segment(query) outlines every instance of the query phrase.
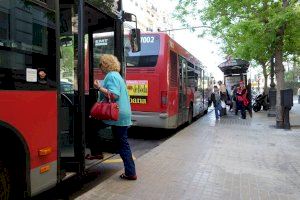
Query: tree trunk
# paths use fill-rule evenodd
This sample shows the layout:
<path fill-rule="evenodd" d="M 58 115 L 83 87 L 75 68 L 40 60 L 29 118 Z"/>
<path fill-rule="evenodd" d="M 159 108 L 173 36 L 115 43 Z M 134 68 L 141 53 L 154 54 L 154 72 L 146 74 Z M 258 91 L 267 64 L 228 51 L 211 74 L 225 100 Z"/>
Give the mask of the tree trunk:
<path fill-rule="evenodd" d="M 275 71 L 277 83 L 277 88 L 276 109 L 277 113 L 276 114 L 276 127 L 278 128 L 282 128 L 284 127 L 283 114 L 283 108 L 281 105 L 281 100 L 280 91 L 285 88 L 284 75 L 283 56 L 283 39 L 285 31 L 285 24 L 283 24 L 278 30 L 276 35 L 278 39 L 276 42 L 275 53 Z M 282 6 L 285 10 L 288 5 L 288 0 L 282 0 Z"/>
<path fill-rule="evenodd" d="M 264 83 L 264 93 L 267 94 L 268 94 L 268 84 L 267 86 L 268 80 L 268 76 L 266 68 L 267 68 L 266 63 L 264 62 L 259 63 L 261 64 L 263 69 Z"/>
<path fill-rule="evenodd" d="M 275 51 L 275 73 L 276 75 L 277 87 L 276 108 L 276 127 L 279 128 L 283 128 L 283 123 L 284 125 L 283 118 L 283 108 L 281 105 L 281 99 L 280 92 L 283 88 L 284 89 L 285 82 L 284 81 L 284 75 L 283 56 L 283 50 L 282 52 L 283 45 L 283 41 L 281 37 L 278 42 Z M 282 33 L 283 33 L 283 27 L 279 32 Z"/>

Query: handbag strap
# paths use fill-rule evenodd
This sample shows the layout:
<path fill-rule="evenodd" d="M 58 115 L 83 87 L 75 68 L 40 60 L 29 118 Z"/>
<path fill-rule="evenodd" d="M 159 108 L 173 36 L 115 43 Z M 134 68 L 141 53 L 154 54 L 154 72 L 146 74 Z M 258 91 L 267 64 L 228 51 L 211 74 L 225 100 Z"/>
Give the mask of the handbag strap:
<path fill-rule="evenodd" d="M 111 93 L 108 89 L 107 91 L 107 94 L 109 103 L 111 103 Z"/>
<path fill-rule="evenodd" d="M 112 95 L 114 95 L 108 90 L 107 89 L 107 94 L 108 102 L 111 103 L 112 103 L 112 102 L 114 98 Z"/>

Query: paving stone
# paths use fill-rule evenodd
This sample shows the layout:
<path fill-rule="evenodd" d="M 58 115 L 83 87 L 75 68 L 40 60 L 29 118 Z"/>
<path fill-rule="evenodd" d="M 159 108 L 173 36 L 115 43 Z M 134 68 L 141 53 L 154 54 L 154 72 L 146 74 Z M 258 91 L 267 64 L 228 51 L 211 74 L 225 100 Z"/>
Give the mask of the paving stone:
<path fill-rule="evenodd" d="M 138 176 L 138 181 L 123 181 L 118 178 L 120 172 L 95 187 L 78 198 L 78 200 L 117 199 L 153 200 L 162 199 L 195 200 L 204 199 L 241 200 L 246 199 L 273 200 L 300 199 L 300 105 L 296 103 L 291 111 L 291 118 L 292 130 L 289 131 L 274 129 L 275 118 L 268 118 L 265 111 L 254 113 L 253 117 L 243 121 L 230 113 L 219 121 L 215 121 L 213 112 L 204 116 L 153 150 L 136 160 Z"/>

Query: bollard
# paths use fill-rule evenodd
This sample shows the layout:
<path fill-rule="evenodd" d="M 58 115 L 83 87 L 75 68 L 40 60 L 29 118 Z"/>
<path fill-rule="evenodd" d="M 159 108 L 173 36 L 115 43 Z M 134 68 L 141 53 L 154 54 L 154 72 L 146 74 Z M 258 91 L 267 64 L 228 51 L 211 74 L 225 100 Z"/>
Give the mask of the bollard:
<path fill-rule="evenodd" d="M 284 108 L 284 114 L 283 112 L 284 118 L 283 117 L 284 123 L 283 127 L 284 126 L 283 128 L 286 129 L 290 129 L 290 123 L 289 116 L 289 112 L 291 108 Z"/>
<path fill-rule="evenodd" d="M 284 109 L 283 117 L 284 129 L 290 129 L 289 111 L 290 111 L 293 105 L 293 90 L 291 89 L 285 89 L 280 91 L 281 99 L 281 105 Z"/>

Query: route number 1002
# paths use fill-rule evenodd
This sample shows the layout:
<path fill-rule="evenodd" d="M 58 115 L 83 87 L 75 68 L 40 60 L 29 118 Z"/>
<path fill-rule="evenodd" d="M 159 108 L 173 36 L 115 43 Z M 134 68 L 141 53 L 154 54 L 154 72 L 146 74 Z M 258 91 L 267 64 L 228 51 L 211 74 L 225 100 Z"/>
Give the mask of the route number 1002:
<path fill-rule="evenodd" d="M 148 36 L 144 37 L 141 37 L 141 43 L 154 43 L 154 40 L 155 38 L 151 36 L 146 37 Z"/>

